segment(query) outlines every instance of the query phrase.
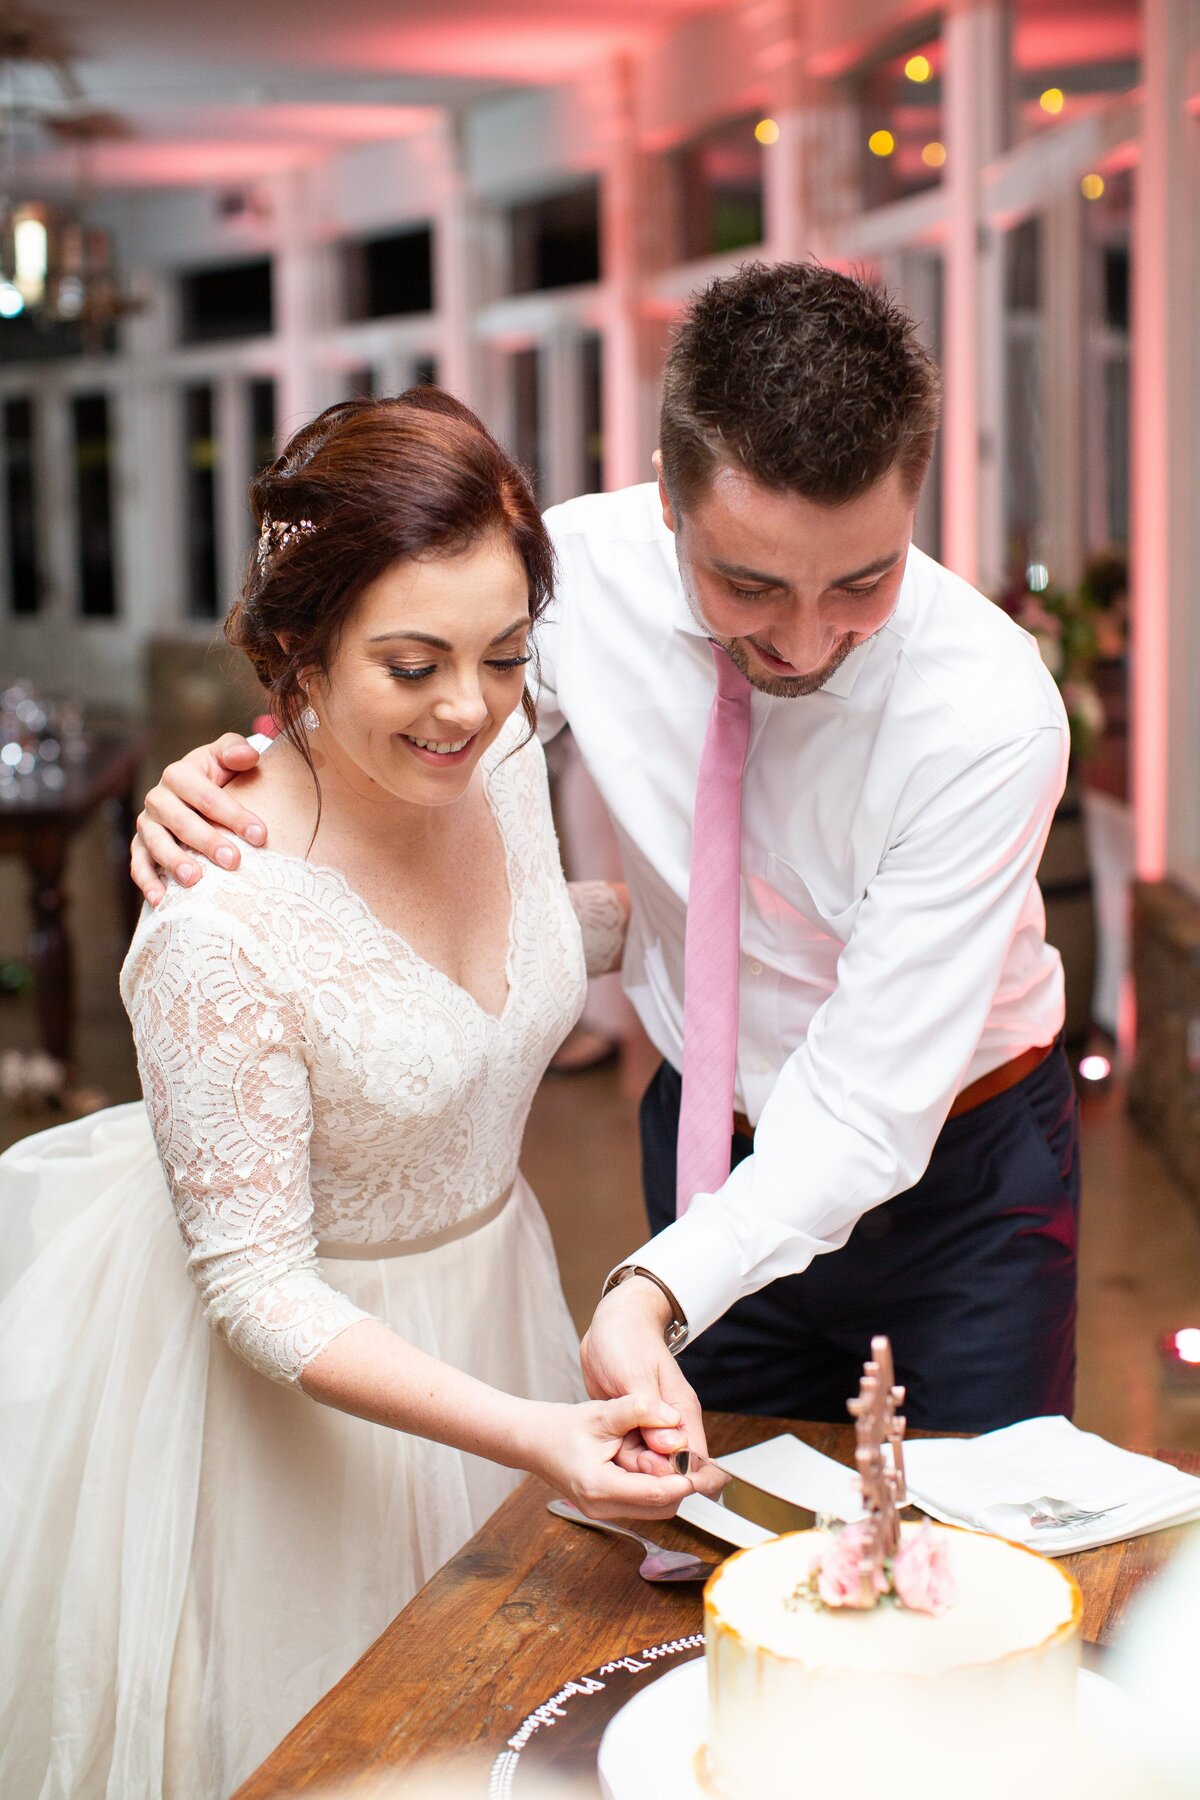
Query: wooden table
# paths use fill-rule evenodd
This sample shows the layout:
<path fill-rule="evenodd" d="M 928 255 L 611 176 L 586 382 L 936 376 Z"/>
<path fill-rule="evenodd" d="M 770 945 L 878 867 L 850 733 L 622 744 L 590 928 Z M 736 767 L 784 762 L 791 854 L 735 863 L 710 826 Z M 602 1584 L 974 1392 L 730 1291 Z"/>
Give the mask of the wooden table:
<path fill-rule="evenodd" d="M 113 802 L 113 859 L 117 898 L 123 930 L 132 938 L 142 900 L 128 873 L 128 845 L 134 829 L 136 782 L 148 740 L 138 733 L 107 733 L 90 738 L 84 758 L 63 763 L 64 785 L 55 791 L 37 785 L 28 793 L 0 800 L 0 854 L 20 855 L 28 873 L 33 924 L 30 942 L 41 1047 L 70 1069 L 74 1060 L 74 962 L 67 918 L 64 873 L 70 840 L 105 802 Z"/>
<path fill-rule="evenodd" d="M 701 1587 L 650 1586 L 638 1577 L 636 1547 L 559 1521 L 544 1510 L 550 1491 L 532 1478 L 523 1483 L 467 1545 L 434 1576 L 350 1671 L 239 1789 L 233 1800 L 269 1800 L 332 1781 L 411 1765 L 428 1755 L 498 1755 L 529 1713 L 575 1677 L 644 1648 L 687 1637 L 702 1629 Z M 1084 1638 L 1099 1645 L 1111 1642 L 1133 1593 L 1177 1548 L 1182 1533 L 1169 1530 L 1063 1559 L 1084 1591 Z M 719 1455 L 789 1430 L 846 1465 L 853 1461 L 852 1427 L 711 1414 L 707 1421 L 710 1447 Z M 589 1768 L 606 1715 L 598 1706 L 579 1732 L 562 1731 L 565 1768 Z M 657 1541 L 717 1560 L 722 1551 L 711 1539 L 680 1523 L 647 1526 Z M 1162 1453 L 1165 1461 L 1200 1475 L 1200 1453 Z"/>

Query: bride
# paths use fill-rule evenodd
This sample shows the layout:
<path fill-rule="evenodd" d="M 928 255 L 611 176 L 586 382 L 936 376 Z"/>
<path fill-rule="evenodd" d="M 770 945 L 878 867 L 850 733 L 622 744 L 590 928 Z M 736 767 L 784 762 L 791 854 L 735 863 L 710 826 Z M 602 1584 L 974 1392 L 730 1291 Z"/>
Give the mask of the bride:
<path fill-rule="evenodd" d="M 636 1473 L 615 1461 L 626 1433 L 681 1423 L 657 1401 L 581 1402 L 576 1347 L 544 1218 L 516 1163 L 530 1100 L 550 1056 L 580 1013 L 586 973 L 619 962 L 627 912 L 622 888 L 564 884 L 524 679 L 531 628 L 551 594 L 552 552 L 525 482 L 472 413 L 435 389 L 332 407 L 300 432 L 252 488 L 260 548 L 227 629 L 270 691 L 283 736 L 241 787 L 269 828 L 272 849 L 246 849 L 235 872 L 213 865 L 143 914 L 122 973 L 145 1099 L 25 1140 L 0 1160 L 0 1689 L 0 1792 L 14 1800 L 219 1800 L 242 1780 L 529 1470 L 595 1514 L 670 1515 L 693 1484 L 684 1476 Z"/>

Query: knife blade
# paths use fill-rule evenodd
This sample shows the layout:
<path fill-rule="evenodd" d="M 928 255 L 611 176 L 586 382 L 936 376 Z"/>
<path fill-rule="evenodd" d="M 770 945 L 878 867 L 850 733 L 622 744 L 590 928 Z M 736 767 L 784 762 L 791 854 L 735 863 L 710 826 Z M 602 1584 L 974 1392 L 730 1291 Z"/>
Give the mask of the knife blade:
<path fill-rule="evenodd" d="M 678 1473 L 687 1474 L 706 1466 L 715 1469 L 723 1476 L 723 1485 L 716 1503 L 776 1535 L 796 1531 L 810 1530 L 816 1525 L 817 1515 L 813 1510 L 779 1496 L 746 1480 L 743 1476 L 724 1467 L 719 1459 L 703 1458 L 688 1451 L 674 1453 L 671 1460 Z"/>

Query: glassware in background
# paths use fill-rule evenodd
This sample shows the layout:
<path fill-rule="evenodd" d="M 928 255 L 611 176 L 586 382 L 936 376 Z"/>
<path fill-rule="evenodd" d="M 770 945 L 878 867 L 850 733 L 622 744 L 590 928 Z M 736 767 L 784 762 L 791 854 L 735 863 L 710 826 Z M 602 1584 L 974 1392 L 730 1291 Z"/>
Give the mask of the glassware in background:
<path fill-rule="evenodd" d="M 0 804 L 57 792 L 65 786 L 71 767 L 86 758 L 88 749 L 82 705 L 73 698 L 39 694 L 29 680 L 16 680 L 0 692 Z"/>

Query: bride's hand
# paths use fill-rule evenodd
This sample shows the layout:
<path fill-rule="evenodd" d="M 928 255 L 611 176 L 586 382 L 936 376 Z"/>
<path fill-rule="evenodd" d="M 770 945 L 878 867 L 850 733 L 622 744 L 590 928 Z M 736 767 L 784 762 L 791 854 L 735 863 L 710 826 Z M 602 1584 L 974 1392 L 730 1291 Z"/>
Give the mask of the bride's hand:
<path fill-rule="evenodd" d="M 679 1416 L 658 1397 L 634 1396 L 572 1405 L 538 1404 L 526 1466 L 592 1518 L 670 1518 L 694 1487 L 690 1478 L 673 1474 L 658 1475 L 629 1472 L 615 1460 L 629 1434 L 655 1428 L 664 1438 L 679 1426 Z M 677 1432 L 680 1447 L 685 1443 L 682 1431 Z"/>

